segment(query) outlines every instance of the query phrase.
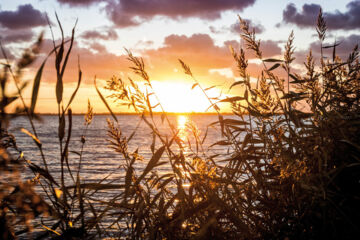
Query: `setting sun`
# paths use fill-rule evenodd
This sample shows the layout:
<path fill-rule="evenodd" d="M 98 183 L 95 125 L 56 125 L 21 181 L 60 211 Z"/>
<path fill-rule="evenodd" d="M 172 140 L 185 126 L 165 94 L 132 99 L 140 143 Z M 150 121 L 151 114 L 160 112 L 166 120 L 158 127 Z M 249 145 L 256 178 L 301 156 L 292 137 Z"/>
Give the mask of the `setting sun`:
<path fill-rule="evenodd" d="M 209 101 L 199 87 L 197 86 L 192 89 L 192 85 L 181 82 L 177 82 L 171 81 L 167 82 L 153 81 L 152 83 L 154 90 L 163 106 L 166 112 L 204 112 L 208 109 L 210 105 Z M 208 91 L 207 94 L 212 97 L 219 96 L 219 92 L 221 92 L 214 88 Z M 210 112 L 213 109 L 209 109 Z"/>

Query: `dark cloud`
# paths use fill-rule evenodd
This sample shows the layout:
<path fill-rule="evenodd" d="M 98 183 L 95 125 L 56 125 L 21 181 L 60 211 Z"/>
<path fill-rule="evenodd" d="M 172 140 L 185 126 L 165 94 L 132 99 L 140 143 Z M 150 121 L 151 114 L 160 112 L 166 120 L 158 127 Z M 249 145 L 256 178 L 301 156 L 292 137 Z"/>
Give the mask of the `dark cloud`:
<path fill-rule="evenodd" d="M 1 11 L 0 14 L 0 24 L 4 27 L 11 29 L 17 29 L 28 28 L 47 25 L 47 22 L 45 16 L 45 15 L 38 10 L 33 8 L 34 7 L 30 4 L 26 4 L 24 5 L 20 5 L 16 11 Z"/>
<path fill-rule="evenodd" d="M 240 11 L 249 6 L 254 4 L 255 0 L 241 0 L 243 1 L 235 0 L 185 0 L 181 1 L 177 0 L 149 0 L 145 1 L 141 0 L 111 0 L 105 9 L 109 16 L 117 26 L 124 27 L 132 26 L 140 24 L 145 20 L 150 19 L 155 16 L 164 16 L 172 18 L 195 17 L 206 19 L 214 19 L 219 18 L 222 11 L 229 10 L 235 10 Z"/>
<path fill-rule="evenodd" d="M 4 29 L 0 29 L 0 39 L 3 44 L 11 43 L 27 42 L 33 39 L 34 35 L 34 33 L 30 30 L 13 30 L 2 28 Z"/>
<path fill-rule="evenodd" d="M 106 29 L 108 30 L 102 30 L 98 31 L 94 30 L 85 31 L 80 37 L 81 37 L 85 39 L 92 40 L 96 39 L 109 40 L 115 40 L 119 37 L 118 36 L 115 30 L 111 29 Z"/>
<path fill-rule="evenodd" d="M 243 19 L 249 24 L 250 28 L 255 30 L 255 33 L 260 34 L 265 31 L 265 29 L 263 25 L 256 23 L 255 23 L 249 19 Z M 240 33 L 241 33 L 240 27 L 240 23 L 238 22 L 235 23 L 230 26 L 230 28 L 231 32 L 239 34 Z"/>
<path fill-rule="evenodd" d="M 352 35 L 345 37 L 336 38 L 336 42 L 341 44 L 340 45 L 336 47 L 336 55 L 340 57 L 343 61 L 346 61 L 356 44 L 360 45 L 360 35 L 352 34 Z M 308 48 L 307 50 L 299 51 L 295 51 L 296 63 L 301 64 L 303 64 L 306 60 L 306 58 L 309 53 L 309 52 L 311 48 L 312 54 L 317 64 L 320 64 L 321 52 L 321 47 L 319 41 L 314 41 L 316 42 L 311 43 Z M 327 59 L 332 60 L 333 48 L 326 48 L 324 49 L 323 50 L 323 55 L 325 59 Z M 334 44 L 335 39 L 331 40 L 333 41 L 329 40 L 323 44 L 325 45 L 323 46 L 329 46 Z"/>
<path fill-rule="evenodd" d="M 337 39 L 336 38 L 336 42 L 340 44 L 340 45 L 336 47 L 336 55 L 337 55 L 344 60 L 346 60 L 353 49 L 354 49 L 355 45 L 360 45 L 360 35 L 357 35 L 353 34 L 347 37 L 341 37 Z M 310 44 L 310 48 L 317 57 L 320 58 L 320 52 L 321 46 L 320 48 L 320 44 L 318 41 Z M 332 58 L 332 54 L 333 48 L 328 48 L 323 50 L 324 56 L 330 58 Z M 334 44 L 334 42 L 329 42 L 328 44 L 324 44 L 325 46 L 329 46 Z"/>
<path fill-rule="evenodd" d="M 105 46 L 96 42 L 94 43 L 93 43 L 89 46 L 91 50 L 94 50 L 98 52 L 98 53 L 102 52 L 106 52 L 107 50 Z"/>
<path fill-rule="evenodd" d="M 261 40 L 260 45 L 260 49 L 262 52 L 262 56 L 266 58 L 275 56 L 276 55 L 280 55 L 282 52 L 282 50 L 280 46 L 279 47 L 280 42 L 279 41 L 267 40 Z M 226 41 L 224 44 L 227 46 L 231 46 L 236 50 L 238 50 L 240 47 L 239 42 L 234 40 L 230 41 Z M 253 50 L 248 49 L 247 50 L 245 46 L 243 46 L 244 51 L 245 49 L 246 57 L 250 59 L 256 58 L 256 56 Z"/>
<path fill-rule="evenodd" d="M 86 6 L 96 3 L 104 2 L 106 0 L 57 0 L 58 2 L 62 4 L 66 4 L 72 6 Z"/>
<path fill-rule="evenodd" d="M 343 13 L 339 11 L 333 12 L 335 13 L 327 12 L 323 13 L 325 19 L 327 23 L 327 27 L 330 29 L 345 29 L 349 30 L 353 29 L 360 28 L 360 1 L 354 1 L 346 4 L 347 11 Z M 283 12 L 283 22 L 288 23 L 293 23 L 301 27 L 315 27 L 317 18 L 321 6 L 317 4 L 304 4 L 300 13 L 294 4 L 289 4 Z"/>
<path fill-rule="evenodd" d="M 225 26 L 219 27 L 218 28 L 214 26 L 209 26 L 209 29 L 212 33 L 217 34 L 225 34 L 230 32 L 234 34 L 238 35 L 241 33 L 240 26 L 239 22 L 236 22 L 229 27 L 230 26 Z M 250 28 L 253 28 L 257 34 L 259 34 L 265 31 L 265 30 L 264 26 L 258 23 L 254 23 L 254 22 L 248 19 L 244 19 L 245 21 L 249 23 Z"/>

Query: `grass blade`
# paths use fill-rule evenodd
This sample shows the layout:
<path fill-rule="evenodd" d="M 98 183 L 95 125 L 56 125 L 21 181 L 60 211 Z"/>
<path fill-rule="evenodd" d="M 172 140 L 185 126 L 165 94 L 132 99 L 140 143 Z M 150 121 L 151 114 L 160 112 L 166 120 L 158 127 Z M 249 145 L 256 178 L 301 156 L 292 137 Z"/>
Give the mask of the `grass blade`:
<path fill-rule="evenodd" d="M 116 117 L 110 107 L 105 99 L 99 90 L 96 84 L 96 77 L 95 75 L 94 82 L 94 83 L 96 90 L 100 97 L 103 102 L 109 111 L 116 122 L 118 122 L 117 118 Z"/>
<path fill-rule="evenodd" d="M 33 116 L 36 104 L 37 101 L 40 84 L 41 79 L 42 75 L 43 69 L 47 60 L 47 58 L 46 58 L 37 72 L 37 73 L 34 80 L 32 94 L 31 101 L 30 112 L 31 116 Z"/>
<path fill-rule="evenodd" d="M 151 171 L 156 165 L 160 159 L 164 151 L 166 146 L 162 146 L 156 151 L 148 163 L 144 170 L 142 174 L 137 180 L 136 185 L 141 181 L 141 179 L 145 177 L 147 173 Z"/>

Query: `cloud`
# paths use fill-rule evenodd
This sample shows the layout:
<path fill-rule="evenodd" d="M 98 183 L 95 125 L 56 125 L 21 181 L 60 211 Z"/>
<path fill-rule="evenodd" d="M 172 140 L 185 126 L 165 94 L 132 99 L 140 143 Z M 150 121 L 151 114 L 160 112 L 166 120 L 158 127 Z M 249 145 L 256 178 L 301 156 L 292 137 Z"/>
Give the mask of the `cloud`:
<path fill-rule="evenodd" d="M 33 39 L 34 35 L 34 31 L 33 33 L 32 31 L 27 29 L 25 30 L 12 30 L 4 28 L 0 28 L 0 38 L 1 42 L 5 44 L 10 43 L 28 42 Z"/>
<path fill-rule="evenodd" d="M 4 50 L 5 54 L 8 59 L 9 60 L 13 60 L 15 59 L 15 55 L 11 52 L 13 52 L 12 50 L 14 49 L 8 48 L 4 48 Z M 2 50 L 1 52 L 0 50 L 0 59 L 4 59 L 5 57 Z"/>
<path fill-rule="evenodd" d="M 263 25 L 256 23 L 249 19 L 244 19 L 249 25 L 251 29 L 254 29 L 256 34 L 260 34 L 265 31 L 265 29 Z M 240 23 L 238 22 L 235 23 L 230 26 L 230 28 L 231 32 L 239 34 L 240 33 L 241 33 L 240 27 Z"/>
<path fill-rule="evenodd" d="M 93 42 L 90 46 L 89 45 L 90 49 L 97 51 L 98 53 L 102 52 L 106 52 L 107 51 L 105 46 L 96 42 L 94 44 Z"/>
<path fill-rule="evenodd" d="M 86 6 L 96 3 L 104 2 L 106 0 L 57 0 L 58 2 L 62 4 L 66 4 L 72 6 L 76 6 L 80 7 L 82 6 Z"/>
<path fill-rule="evenodd" d="M 219 68 L 225 68 L 232 64 L 231 54 L 227 47 L 223 46 L 216 46 L 212 38 L 206 34 L 195 34 L 189 37 L 184 35 L 173 35 L 175 34 L 167 36 L 164 40 L 164 46 L 160 48 L 147 50 L 144 53 L 155 67 L 153 68 L 163 68 L 171 70 L 176 67 L 180 67 L 178 60 L 179 58 L 191 66 L 193 70 L 199 74 L 208 74 L 208 69 Z"/>
<path fill-rule="evenodd" d="M 232 57 L 228 47 L 230 43 L 236 44 L 236 42 L 226 42 L 220 45 L 216 45 L 213 39 L 208 34 L 195 34 L 190 36 L 180 35 L 170 35 L 165 38 L 162 47 L 155 49 L 150 49 L 134 50 L 134 54 L 140 54 L 144 59 L 146 68 L 152 80 L 165 81 L 169 81 L 177 79 L 188 79 L 184 81 L 190 81 L 182 71 L 178 59 L 181 59 L 190 66 L 195 76 L 203 83 L 212 85 L 221 84 L 225 81 L 231 81 L 224 76 L 219 76 L 215 78 L 209 72 L 210 69 L 222 69 L 229 68 L 233 70 L 236 77 L 236 64 Z M 104 46 L 95 42 L 87 47 L 82 45 L 74 44 L 73 48 L 65 74 L 64 82 L 76 82 L 78 70 L 77 63 L 78 59 L 77 56 L 80 56 L 80 63 L 83 74 L 84 81 L 91 84 L 95 75 L 100 79 L 110 79 L 113 75 L 117 75 L 122 72 L 129 73 L 132 71 L 128 68 L 132 64 L 126 59 L 127 55 L 117 55 L 108 52 Z M 48 61 L 44 70 L 43 77 L 45 82 L 56 83 L 56 75 L 54 69 L 54 55 Z M 53 48 L 53 44 L 51 40 L 45 40 L 42 49 L 43 55 L 32 69 L 34 73 L 45 56 Z M 277 42 L 264 41 L 264 50 L 274 47 L 275 50 L 266 50 L 267 54 L 279 53 L 282 50 L 277 46 Z M 249 63 L 249 73 L 256 78 L 260 72 L 260 65 Z"/>
<path fill-rule="evenodd" d="M 262 52 L 262 56 L 265 58 L 272 57 L 278 55 L 280 55 L 282 52 L 281 46 L 280 48 L 279 45 L 282 42 L 270 40 L 261 40 L 260 45 L 260 49 Z M 242 47 L 244 50 L 246 54 L 246 57 L 250 59 L 256 58 L 254 51 L 246 48 L 247 47 L 243 45 Z M 239 42 L 234 40 L 230 41 L 226 41 L 225 44 L 226 46 L 230 46 L 230 45 L 236 50 L 240 48 Z"/>
<path fill-rule="evenodd" d="M 141 0 L 111 0 L 106 7 L 106 11 L 113 22 L 120 27 L 126 27 L 138 25 L 144 21 L 152 18 L 155 16 L 164 16 L 175 19 L 189 17 L 196 17 L 204 19 L 214 19 L 219 18 L 222 11 L 231 10 L 235 10 L 240 11 L 254 4 L 255 0 L 241 0 L 243 1 L 235 0 L 186 0 L 182 1 L 176 0 L 149 0 L 145 1 Z"/>
<path fill-rule="evenodd" d="M 336 55 L 337 55 L 345 61 L 356 45 L 360 45 L 360 35 L 353 34 L 347 37 L 341 37 L 337 39 L 336 40 L 337 43 L 340 43 L 340 45 L 336 47 Z M 320 43 L 317 41 L 310 44 L 310 49 L 312 49 L 313 53 L 317 59 L 320 59 L 320 48 L 321 50 Z M 323 49 L 324 56 L 330 58 L 332 58 L 332 54 L 333 48 L 329 48 L 327 49 Z M 325 46 L 334 44 L 334 42 L 329 42 L 329 44 L 324 44 Z"/>
<path fill-rule="evenodd" d="M 323 13 L 325 20 L 326 20 L 328 29 L 344 29 L 348 30 L 360 28 L 360 1 L 354 1 L 346 4 L 347 11 L 343 13 L 339 11 L 335 11 L 334 13 L 328 12 Z M 315 27 L 317 18 L 321 6 L 317 4 L 304 4 L 300 13 L 294 4 L 289 4 L 283 12 L 283 23 L 292 23 L 297 25 L 302 28 L 309 27 Z"/>
<path fill-rule="evenodd" d="M 352 34 L 352 35 L 345 37 L 336 38 L 336 42 L 341 44 L 336 47 L 336 55 L 340 57 L 345 62 L 354 48 L 356 44 L 360 45 L 360 35 Z M 307 56 L 311 48 L 313 57 L 316 63 L 319 67 L 321 55 L 321 49 L 319 41 L 315 41 L 310 44 L 307 50 L 295 51 L 294 55 L 296 59 L 295 58 L 295 63 L 300 64 L 302 67 L 306 61 Z M 323 55 L 325 59 L 332 61 L 333 48 L 324 48 L 323 51 Z M 329 40 L 322 45 L 324 46 L 329 46 L 334 44 L 335 39 Z"/>
<path fill-rule="evenodd" d="M 145 56 L 152 68 L 151 70 L 155 75 L 156 78 L 164 78 L 164 76 L 169 76 L 174 75 L 173 70 L 174 68 L 181 69 L 178 59 L 182 59 L 185 63 L 189 65 L 196 76 L 208 77 L 209 69 L 220 69 L 229 68 L 236 69 L 236 64 L 232 57 L 229 49 L 229 45 L 233 45 L 234 49 L 239 49 L 239 43 L 236 41 L 227 41 L 219 46 L 215 44 L 213 39 L 208 34 L 195 34 L 191 36 L 179 35 L 171 35 L 165 38 L 163 47 L 156 49 L 145 50 L 141 55 Z M 270 57 L 276 55 L 281 54 L 281 49 L 278 45 L 278 42 L 268 40 L 261 43 L 264 57 Z M 253 76 L 257 77 L 259 72 L 259 66 L 250 64 L 249 71 Z M 248 51 L 247 57 L 252 58 L 255 56 Z M 237 75 L 236 70 L 234 70 L 236 76 Z"/>
<path fill-rule="evenodd" d="M 80 37 L 81 37 L 88 40 L 102 39 L 103 40 L 115 40 L 119 37 L 118 36 L 115 30 L 111 29 L 106 29 L 108 30 L 95 31 L 97 30 L 91 30 L 83 32 Z"/>
<path fill-rule="evenodd" d="M 237 35 L 237 36 L 241 33 L 240 26 L 239 22 L 236 22 L 229 27 L 229 26 L 216 27 L 214 26 L 209 26 L 209 29 L 212 33 L 217 34 L 225 34 L 230 32 Z M 265 30 L 264 26 L 258 23 L 255 23 L 249 19 L 244 19 L 245 21 L 249 23 L 250 28 L 253 28 L 257 34 L 260 34 L 265 31 Z"/>
<path fill-rule="evenodd" d="M 0 24 L 4 27 L 11 29 L 21 29 L 41 26 L 45 26 L 47 23 L 45 16 L 45 15 L 38 10 L 33 8 L 34 7 L 30 4 L 27 4 L 18 6 L 17 11 L 1 11 L 0 14 Z"/>
<path fill-rule="evenodd" d="M 90 45 L 90 48 L 80 46 L 75 42 L 65 71 L 64 82 L 76 82 L 78 75 L 78 55 L 80 60 L 80 66 L 83 73 L 83 81 L 92 82 L 95 75 L 100 79 L 110 79 L 113 75 L 117 75 L 121 71 L 127 71 L 128 69 L 129 63 L 124 55 L 119 56 L 112 53 L 109 53 L 103 45 L 97 43 Z M 53 54 L 47 61 L 43 74 L 43 81 L 56 83 L 56 75 L 54 65 L 55 58 Z M 36 71 L 44 58 L 53 48 L 53 44 L 52 40 L 46 39 L 43 43 L 41 50 L 43 56 L 38 58 L 37 64 L 34 65 L 32 70 Z M 56 41 L 57 44 L 60 41 Z M 66 51 L 68 46 L 66 45 Z"/>

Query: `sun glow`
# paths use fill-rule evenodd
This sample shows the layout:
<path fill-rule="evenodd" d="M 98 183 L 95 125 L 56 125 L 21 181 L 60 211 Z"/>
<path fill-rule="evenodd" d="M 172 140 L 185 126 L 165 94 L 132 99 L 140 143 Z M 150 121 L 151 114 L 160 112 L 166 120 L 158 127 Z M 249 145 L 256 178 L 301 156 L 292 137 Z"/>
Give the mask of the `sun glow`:
<path fill-rule="evenodd" d="M 153 81 L 152 84 L 153 88 L 161 103 L 163 107 L 166 112 L 205 112 L 210 105 L 209 101 L 199 87 L 197 86 L 192 89 L 192 85 L 184 83 L 172 81 L 167 82 Z M 206 93 L 210 96 L 219 96 L 219 92 L 217 89 L 213 88 Z"/>
<path fill-rule="evenodd" d="M 183 115 L 178 115 L 177 118 L 177 129 L 179 132 L 178 134 L 181 140 L 184 141 L 185 141 L 187 136 L 186 127 L 187 122 L 189 121 L 187 117 Z"/>

